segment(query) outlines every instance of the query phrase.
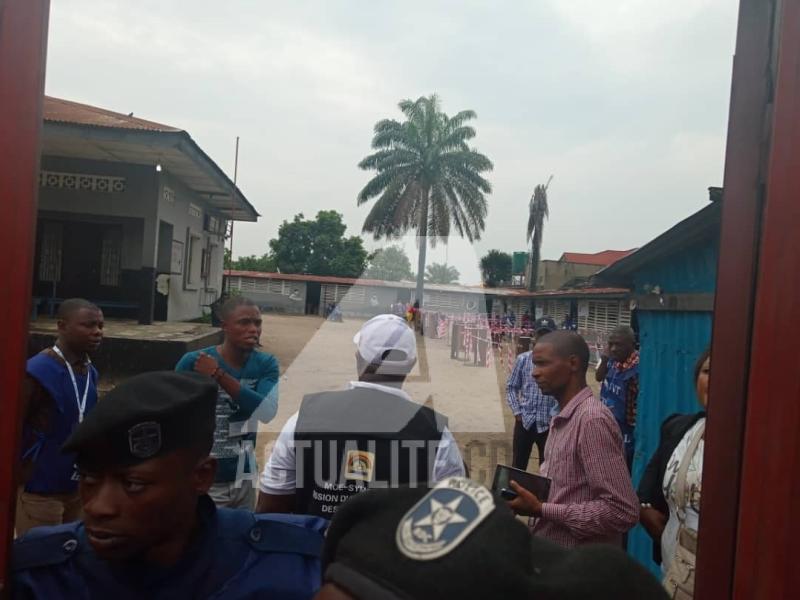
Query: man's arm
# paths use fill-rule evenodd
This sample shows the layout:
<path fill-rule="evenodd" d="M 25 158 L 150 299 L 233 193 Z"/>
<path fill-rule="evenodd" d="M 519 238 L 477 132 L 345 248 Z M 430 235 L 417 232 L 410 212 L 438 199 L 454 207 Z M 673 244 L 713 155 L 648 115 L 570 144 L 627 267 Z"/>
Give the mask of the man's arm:
<path fill-rule="evenodd" d="M 572 534 L 578 539 L 609 536 L 626 532 L 638 522 L 640 508 L 625 461 L 619 428 L 612 418 L 593 417 L 583 424 L 577 446 L 577 454 L 583 465 L 590 491 L 591 500 L 582 503 L 562 504 L 542 503 L 541 514 L 543 519 L 559 523 L 569 528 Z"/>
<path fill-rule="evenodd" d="M 466 476 L 465 463 L 461 454 L 457 443 L 449 429 L 444 427 L 439 445 L 436 453 L 432 476 L 433 480 L 437 482 L 451 476 Z"/>
<path fill-rule="evenodd" d="M 606 353 L 601 355 L 601 359 L 599 363 L 595 372 L 595 378 L 597 382 L 602 382 L 605 380 L 608 370 L 609 364 L 609 356 L 606 350 Z"/>
<path fill-rule="evenodd" d="M 522 387 L 524 364 L 524 355 L 519 355 L 516 360 L 512 372 L 507 380 L 506 389 L 506 397 L 508 405 L 515 417 L 517 417 L 521 414 L 521 410 L 518 399 L 518 393 Z"/>
<path fill-rule="evenodd" d="M 290 513 L 294 512 L 295 506 L 295 493 L 280 495 L 269 494 L 259 491 L 255 513 Z"/>
<path fill-rule="evenodd" d="M 240 386 L 239 382 L 234 378 L 226 374 L 219 378 L 219 383 L 239 405 L 239 410 L 229 418 L 235 421 L 248 419 L 255 413 L 260 421 L 265 423 L 271 421 L 277 413 L 278 399 L 278 393 L 279 367 L 277 359 L 271 355 L 265 355 L 264 359 L 260 366 L 259 377 L 255 389 Z M 229 384 L 232 389 L 227 389 Z"/>
<path fill-rule="evenodd" d="M 288 419 L 277 438 L 271 454 L 262 471 L 259 481 L 259 491 L 256 512 L 280 512 L 284 513 L 293 512 L 295 507 L 296 483 L 296 454 L 294 442 L 294 435 L 298 415 L 296 413 Z"/>
<path fill-rule="evenodd" d="M 639 380 L 639 376 L 638 374 L 630 378 L 627 386 L 626 409 L 626 420 L 628 425 L 632 426 L 636 426 L 636 421 L 638 406 Z"/>

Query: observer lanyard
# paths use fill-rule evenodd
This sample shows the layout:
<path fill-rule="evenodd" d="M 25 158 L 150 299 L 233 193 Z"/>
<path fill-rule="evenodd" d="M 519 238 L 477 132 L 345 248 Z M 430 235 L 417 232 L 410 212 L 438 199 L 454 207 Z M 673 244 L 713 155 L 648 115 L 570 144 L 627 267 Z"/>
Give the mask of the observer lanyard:
<path fill-rule="evenodd" d="M 71 379 L 75 395 L 79 418 L 79 423 L 82 422 L 85 411 L 90 383 L 91 367 L 90 369 L 91 361 L 87 355 L 87 363 L 86 384 L 82 398 L 80 396 L 76 379 L 73 369 L 71 365 L 57 345 L 53 345 L 54 352 L 64 361 Z"/>

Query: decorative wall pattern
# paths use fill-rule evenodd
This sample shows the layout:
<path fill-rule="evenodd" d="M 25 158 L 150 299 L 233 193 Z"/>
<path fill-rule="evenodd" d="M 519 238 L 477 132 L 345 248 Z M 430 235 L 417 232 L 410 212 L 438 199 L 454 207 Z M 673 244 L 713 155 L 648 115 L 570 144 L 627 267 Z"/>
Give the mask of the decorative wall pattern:
<path fill-rule="evenodd" d="M 120 193 L 125 191 L 126 187 L 126 178 L 101 175 L 72 173 L 49 171 L 42 170 L 40 173 L 40 187 L 67 189 L 113 193 Z"/>

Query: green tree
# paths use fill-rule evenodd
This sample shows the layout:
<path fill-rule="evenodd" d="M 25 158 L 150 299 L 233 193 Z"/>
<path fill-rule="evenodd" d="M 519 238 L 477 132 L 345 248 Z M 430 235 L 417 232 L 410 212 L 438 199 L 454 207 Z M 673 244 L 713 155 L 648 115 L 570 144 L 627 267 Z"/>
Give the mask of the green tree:
<path fill-rule="evenodd" d="M 236 270 L 240 270 L 264 272 L 276 272 L 276 262 L 274 257 L 267 252 L 260 257 L 256 255 L 245 256 L 241 256 L 232 262 L 232 268 Z"/>
<path fill-rule="evenodd" d="M 480 261 L 480 268 L 484 284 L 488 287 L 496 287 L 502 282 L 510 282 L 512 273 L 512 256 L 508 253 L 497 250 L 490 250 L 487 254 L 482 257 Z"/>
<path fill-rule="evenodd" d="M 424 278 L 425 282 L 437 284 L 446 284 L 457 283 L 460 276 L 459 272 L 455 267 L 439 263 L 432 263 L 426 267 L 425 277 Z"/>
<path fill-rule="evenodd" d="M 529 216 L 527 230 L 527 238 L 531 245 L 531 251 L 528 269 L 527 284 L 527 288 L 531 291 L 535 290 L 537 281 L 544 224 L 545 219 L 549 218 L 549 212 L 547 196 L 547 191 L 553 176 L 551 176 L 545 185 L 540 184 L 535 187 L 534 192 L 529 203 Z"/>
<path fill-rule="evenodd" d="M 412 278 L 410 261 L 404 250 L 399 246 L 389 246 L 384 248 L 380 248 L 371 255 L 365 276 L 376 279 L 390 281 L 399 281 Z"/>
<path fill-rule="evenodd" d="M 284 273 L 296 273 L 350 277 L 359 277 L 366 266 L 368 255 L 361 238 L 357 236 L 345 237 L 346 226 L 342 220 L 342 215 L 335 211 L 319 211 L 314 220 L 307 220 L 302 213 L 295 216 L 292 222 L 284 221 L 279 228 L 278 238 L 270 241 L 271 253 L 277 268 Z"/>
<path fill-rule="evenodd" d="M 372 148 L 376 151 L 359 162 L 360 169 L 378 171 L 359 193 L 357 201 L 361 205 L 376 198 L 363 226 L 363 231 L 372 233 L 375 239 L 397 237 L 411 230 L 416 230 L 419 247 L 416 296 L 422 303 L 428 238 L 433 246 L 438 239 L 447 239 L 453 226 L 459 235 L 471 241 L 477 240 L 484 229 L 487 210 L 486 194 L 491 193 L 491 184 L 480 174 L 493 168 L 491 161 L 468 145 L 468 141 L 476 136 L 475 129 L 466 124 L 477 116 L 473 110 L 464 110 L 451 117 L 442 112 L 437 95 L 404 101 L 398 103 L 405 120 L 384 119 L 375 124 Z"/>

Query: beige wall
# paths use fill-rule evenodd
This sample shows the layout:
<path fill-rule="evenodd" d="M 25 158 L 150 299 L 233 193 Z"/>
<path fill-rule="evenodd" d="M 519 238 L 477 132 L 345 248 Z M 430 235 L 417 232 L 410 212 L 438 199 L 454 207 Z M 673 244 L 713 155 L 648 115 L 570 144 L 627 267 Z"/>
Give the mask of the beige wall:
<path fill-rule="evenodd" d="M 591 265 L 553 260 L 543 260 L 540 264 L 537 280 L 537 289 L 544 290 L 554 290 L 559 289 L 566 283 L 572 279 L 578 277 L 588 277 L 598 272 L 603 267 L 596 265 Z"/>

